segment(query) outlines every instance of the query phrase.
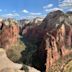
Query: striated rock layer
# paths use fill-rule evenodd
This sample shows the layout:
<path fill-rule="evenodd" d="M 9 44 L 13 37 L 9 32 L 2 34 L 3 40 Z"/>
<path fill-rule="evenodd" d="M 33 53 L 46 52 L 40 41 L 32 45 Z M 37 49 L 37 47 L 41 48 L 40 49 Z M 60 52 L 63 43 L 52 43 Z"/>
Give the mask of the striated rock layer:
<path fill-rule="evenodd" d="M 8 20 L 2 20 L 0 23 L 0 47 L 4 48 L 8 48 L 14 44 L 14 42 L 15 44 L 17 40 L 19 35 L 19 28 L 16 21 L 11 19 L 6 19 Z"/>

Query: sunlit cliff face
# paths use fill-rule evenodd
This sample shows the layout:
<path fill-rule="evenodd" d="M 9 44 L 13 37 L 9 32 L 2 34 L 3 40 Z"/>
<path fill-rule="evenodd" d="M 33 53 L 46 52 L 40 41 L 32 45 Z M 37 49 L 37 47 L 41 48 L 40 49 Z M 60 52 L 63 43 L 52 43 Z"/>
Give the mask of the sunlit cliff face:
<path fill-rule="evenodd" d="M 15 21 L 11 22 L 13 21 L 10 22 L 6 20 L 6 21 L 7 22 L 3 21 L 0 23 L 1 27 L 0 40 L 0 46 L 4 48 L 9 48 L 12 44 L 16 43 L 17 40 L 19 35 L 19 28 L 17 24 L 18 23 L 13 22 Z"/>

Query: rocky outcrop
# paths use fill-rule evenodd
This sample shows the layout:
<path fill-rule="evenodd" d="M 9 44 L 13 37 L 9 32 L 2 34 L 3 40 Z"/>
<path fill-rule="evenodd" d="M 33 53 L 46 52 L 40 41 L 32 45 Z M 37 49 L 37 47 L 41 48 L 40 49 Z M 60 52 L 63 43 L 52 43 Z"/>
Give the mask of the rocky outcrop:
<path fill-rule="evenodd" d="M 10 60 L 8 58 L 4 49 L 0 48 L 0 70 L 1 70 L 5 68 L 9 68 L 18 69 L 18 70 L 22 68 L 23 65 L 21 64 L 14 63 Z"/>
<path fill-rule="evenodd" d="M 49 67 L 51 67 L 54 62 L 56 62 L 61 57 L 61 58 L 69 54 L 69 53 L 71 53 L 71 50 L 68 49 L 66 49 L 66 47 L 65 47 L 65 34 L 66 34 L 66 31 L 65 30 L 67 30 L 65 29 L 65 25 L 63 24 L 57 27 L 57 30 L 56 30 L 56 38 L 54 36 L 50 36 L 50 38 L 48 37 L 49 38 L 49 40 L 46 39 L 48 42 L 46 42 L 47 44 L 46 45 L 47 46 L 46 72 L 47 72 Z M 47 46 L 48 44 L 51 44 L 49 46 Z M 49 36 L 49 34 L 48 35 Z M 51 47 L 51 49 L 50 48 Z M 50 43 L 49 42 L 50 42 Z"/>
<path fill-rule="evenodd" d="M 58 59 L 60 55 L 59 55 L 56 43 L 56 39 L 51 35 L 50 35 L 47 33 L 46 46 L 47 55 L 46 60 L 46 64 L 45 62 L 46 66 L 46 72 L 47 72 L 49 67 L 51 67 L 53 63 L 57 60 L 58 60 Z"/>
<path fill-rule="evenodd" d="M 1 23 L 0 32 L 0 47 L 4 48 L 8 48 L 14 44 L 14 42 L 15 44 L 17 40 L 19 35 L 19 28 L 16 21 L 15 21 L 11 19 L 6 19 L 8 20 L 2 20 L 4 21 L 0 22 Z"/>
<path fill-rule="evenodd" d="M 42 31 L 44 35 L 43 36 L 42 34 L 38 36 L 41 36 L 42 35 L 42 41 L 40 46 L 37 50 L 33 55 L 33 60 L 32 63 L 33 61 L 32 65 L 38 69 L 42 71 L 44 71 L 48 72 L 48 69 L 60 58 L 62 58 L 67 55 L 71 53 L 72 51 L 71 49 L 72 45 L 72 28 L 71 30 L 72 26 L 72 23 L 70 19 L 71 16 L 67 14 L 65 14 L 62 12 L 58 10 L 59 11 L 55 11 L 48 14 L 48 16 L 46 16 L 46 17 L 43 21 L 41 25 L 38 27 L 42 30 L 39 31 Z M 38 40 L 41 39 L 40 37 Z M 37 63 L 34 63 L 35 62 Z"/>
<path fill-rule="evenodd" d="M 29 66 L 23 65 L 22 64 L 18 64 L 11 61 L 9 58 L 7 57 L 6 52 L 4 49 L 0 48 L 0 72 L 26 72 L 28 70 L 28 72 L 41 72 L 34 68 Z M 23 69 L 22 68 L 23 68 Z M 22 70 L 21 69 L 22 69 Z"/>
<path fill-rule="evenodd" d="M 11 68 L 5 68 L 1 70 L 0 71 L 1 72 L 25 72 L 25 71 L 13 69 Z"/>
<path fill-rule="evenodd" d="M 63 22 L 64 18 L 64 13 L 62 11 L 58 10 L 57 11 L 51 12 L 45 17 L 41 25 L 40 26 L 41 29 L 44 30 L 48 31 L 48 34 L 49 32 L 54 30 L 59 23 L 60 25 L 62 20 Z"/>
<path fill-rule="evenodd" d="M 20 70 L 9 68 L 5 68 L 1 70 L 0 71 L 1 72 L 40 72 L 40 71 L 32 67 L 28 66 L 26 66 L 28 70 L 24 69 L 25 70 Z"/>

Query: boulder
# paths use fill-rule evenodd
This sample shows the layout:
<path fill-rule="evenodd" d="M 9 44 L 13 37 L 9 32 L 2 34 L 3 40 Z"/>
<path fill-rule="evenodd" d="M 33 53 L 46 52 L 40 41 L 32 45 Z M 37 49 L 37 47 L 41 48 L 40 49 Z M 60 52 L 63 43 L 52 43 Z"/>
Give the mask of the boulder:
<path fill-rule="evenodd" d="M 22 64 L 18 64 L 13 62 L 9 59 L 8 58 L 4 49 L 0 48 L 0 70 L 1 70 L 5 68 L 9 68 L 18 69 L 18 70 L 22 68 L 23 65 Z"/>

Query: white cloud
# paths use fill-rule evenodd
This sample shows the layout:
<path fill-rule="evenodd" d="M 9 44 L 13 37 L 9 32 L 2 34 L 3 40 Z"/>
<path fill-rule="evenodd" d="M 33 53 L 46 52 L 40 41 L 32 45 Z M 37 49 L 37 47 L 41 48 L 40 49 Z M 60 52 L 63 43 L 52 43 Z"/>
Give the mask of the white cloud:
<path fill-rule="evenodd" d="M 17 13 L 13 13 L 13 15 L 18 17 L 21 16 Z"/>
<path fill-rule="evenodd" d="M 72 0 L 64 0 L 59 2 L 59 7 L 66 8 L 72 7 Z"/>
<path fill-rule="evenodd" d="M 55 8 L 47 9 L 44 11 L 49 12 L 59 10 L 63 11 L 62 10 L 64 9 L 58 8 L 57 7 Z"/>
<path fill-rule="evenodd" d="M 8 13 L 10 14 L 5 14 L 1 16 L 3 17 L 7 17 L 14 18 L 12 17 L 17 17 L 21 16 L 17 13 Z"/>
<path fill-rule="evenodd" d="M 14 15 L 12 14 L 5 14 L 4 16 L 8 17 L 12 17 Z"/>
<path fill-rule="evenodd" d="M 25 9 L 21 11 L 24 13 L 29 13 L 29 11 Z"/>
<path fill-rule="evenodd" d="M 41 15 L 43 13 L 37 13 L 31 12 L 30 15 Z"/>
<path fill-rule="evenodd" d="M 44 10 L 45 8 L 49 8 L 53 7 L 53 4 L 49 4 L 45 6 L 43 6 Z"/>
<path fill-rule="evenodd" d="M 30 15 L 35 15 L 33 16 L 37 15 L 41 15 L 43 13 L 37 12 L 29 12 L 29 11 L 25 9 L 21 11 L 24 13 L 28 13 Z"/>

